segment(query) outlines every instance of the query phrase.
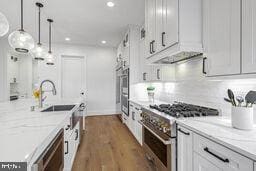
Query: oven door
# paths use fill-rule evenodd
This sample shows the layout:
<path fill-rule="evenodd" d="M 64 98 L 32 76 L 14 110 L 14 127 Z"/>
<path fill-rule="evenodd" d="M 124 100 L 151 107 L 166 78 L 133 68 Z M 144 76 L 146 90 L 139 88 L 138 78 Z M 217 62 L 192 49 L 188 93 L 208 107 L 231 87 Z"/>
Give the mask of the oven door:
<path fill-rule="evenodd" d="M 170 138 L 169 142 L 164 141 L 147 127 L 143 126 L 143 147 L 146 153 L 146 157 L 150 163 L 151 163 L 155 170 L 164 171 L 175 171 L 176 167 L 176 139 L 174 138 Z"/>
<path fill-rule="evenodd" d="M 129 83 L 128 78 L 129 80 L 128 75 L 124 75 L 121 77 L 122 85 L 122 93 L 127 94 L 128 94 Z"/>
<path fill-rule="evenodd" d="M 125 115 L 129 116 L 129 105 L 128 94 L 124 94 L 124 92 L 121 97 L 121 107 L 122 111 Z"/>

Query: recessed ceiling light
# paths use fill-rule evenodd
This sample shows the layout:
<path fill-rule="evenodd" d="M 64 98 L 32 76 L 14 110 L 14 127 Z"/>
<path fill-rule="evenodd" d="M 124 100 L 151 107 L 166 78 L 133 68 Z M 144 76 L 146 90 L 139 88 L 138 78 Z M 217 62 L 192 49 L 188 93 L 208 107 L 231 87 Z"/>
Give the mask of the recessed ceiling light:
<path fill-rule="evenodd" d="M 68 37 L 65 38 L 66 41 L 70 41 L 71 39 Z"/>
<path fill-rule="evenodd" d="M 106 41 L 104 40 L 100 42 L 103 44 L 106 44 Z"/>
<path fill-rule="evenodd" d="M 112 1 L 108 1 L 110 2 L 107 2 L 107 6 L 110 7 L 114 7 L 115 5 Z"/>

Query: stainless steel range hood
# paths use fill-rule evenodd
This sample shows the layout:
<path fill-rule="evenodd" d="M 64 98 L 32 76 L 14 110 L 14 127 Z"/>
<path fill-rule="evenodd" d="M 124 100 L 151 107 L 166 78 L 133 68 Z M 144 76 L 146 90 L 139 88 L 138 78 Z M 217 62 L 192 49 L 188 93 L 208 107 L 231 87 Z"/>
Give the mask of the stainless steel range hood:
<path fill-rule="evenodd" d="M 158 64 L 172 64 L 183 61 L 187 60 L 191 60 L 191 59 L 203 57 L 203 53 L 199 52 L 179 52 L 179 53 L 169 56 L 163 58 L 153 63 Z"/>

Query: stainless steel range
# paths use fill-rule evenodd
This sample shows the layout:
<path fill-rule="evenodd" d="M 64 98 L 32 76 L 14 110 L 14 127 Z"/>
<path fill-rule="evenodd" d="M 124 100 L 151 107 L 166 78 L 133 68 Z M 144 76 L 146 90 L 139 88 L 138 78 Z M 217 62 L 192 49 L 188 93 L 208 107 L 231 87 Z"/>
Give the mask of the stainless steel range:
<path fill-rule="evenodd" d="M 143 126 L 143 147 L 147 154 L 147 158 L 152 164 L 155 169 L 159 171 L 175 171 L 176 169 L 176 123 L 176 119 L 192 117 L 197 117 L 214 116 L 219 115 L 219 111 L 215 109 L 199 106 L 177 102 L 173 104 L 150 105 L 149 108 L 142 108 L 142 115 L 141 113 L 142 118 L 141 123 Z"/>

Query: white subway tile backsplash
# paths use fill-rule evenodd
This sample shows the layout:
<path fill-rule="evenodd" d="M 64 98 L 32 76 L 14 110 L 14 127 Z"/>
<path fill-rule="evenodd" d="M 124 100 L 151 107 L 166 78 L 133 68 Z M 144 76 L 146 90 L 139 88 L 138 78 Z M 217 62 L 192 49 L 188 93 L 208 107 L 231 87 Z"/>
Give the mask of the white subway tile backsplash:
<path fill-rule="evenodd" d="M 237 97 L 239 95 L 245 96 L 246 93 L 251 90 L 256 90 L 256 79 L 216 80 L 211 79 L 206 77 L 202 75 L 202 60 L 195 60 L 189 62 L 176 65 L 176 82 L 164 83 L 153 83 L 152 85 L 156 87 L 155 98 L 164 101 L 172 103 L 174 101 L 178 101 L 215 108 L 220 109 L 223 115 L 231 115 L 231 106 L 222 99 L 227 96 L 227 89 L 232 89 Z M 132 91 L 137 90 L 133 98 L 141 98 L 139 97 L 147 98 L 147 94 L 146 87 L 151 84 L 148 83 L 146 84 L 133 85 Z M 256 122 L 256 108 L 255 110 L 255 124 Z"/>

